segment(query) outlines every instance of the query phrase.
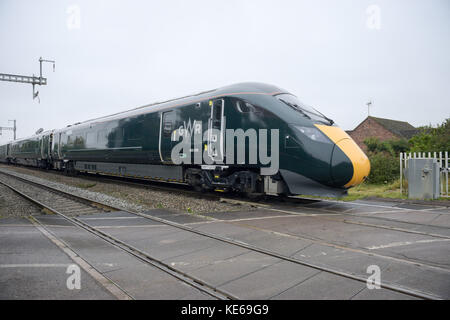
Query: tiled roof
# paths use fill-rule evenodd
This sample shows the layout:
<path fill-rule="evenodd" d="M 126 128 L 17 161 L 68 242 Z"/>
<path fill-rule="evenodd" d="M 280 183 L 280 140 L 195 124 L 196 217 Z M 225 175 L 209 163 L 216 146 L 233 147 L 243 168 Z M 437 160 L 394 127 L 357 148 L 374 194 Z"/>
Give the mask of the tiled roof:
<path fill-rule="evenodd" d="M 413 126 L 407 122 L 388 119 L 369 116 L 368 118 L 373 120 L 380 124 L 382 126 L 389 131 L 398 136 L 407 139 L 409 139 L 418 132 L 418 129 L 417 129 Z"/>

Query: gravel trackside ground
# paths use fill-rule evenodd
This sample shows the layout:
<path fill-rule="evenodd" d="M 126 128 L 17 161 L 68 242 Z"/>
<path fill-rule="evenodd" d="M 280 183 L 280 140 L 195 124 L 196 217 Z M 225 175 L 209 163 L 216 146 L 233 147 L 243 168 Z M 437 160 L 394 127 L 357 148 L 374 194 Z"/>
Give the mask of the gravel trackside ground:
<path fill-rule="evenodd" d="M 39 208 L 20 196 L 4 185 L 0 184 L 0 219 L 5 218 L 14 218 L 40 214 L 40 210 Z"/>
<path fill-rule="evenodd" d="M 0 165 L 0 170 L 10 171 L 14 173 L 24 174 L 27 179 L 31 178 L 40 183 L 44 182 L 45 184 L 58 189 L 88 198 L 95 201 L 100 201 L 127 210 L 133 210 L 141 212 L 151 209 L 157 208 L 161 208 L 179 212 L 198 214 L 217 211 L 223 212 L 234 211 L 252 210 L 252 207 L 244 205 L 224 203 L 215 200 L 195 198 L 194 196 L 182 194 L 176 190 L 172 191 L 165 191 L 153 190 L 120 184 L 98 182 L 93 179 L 87 179 L 80 176 L 74 177 L 69 177 L 55 172 L 31 169 L 23 167 Z"/>

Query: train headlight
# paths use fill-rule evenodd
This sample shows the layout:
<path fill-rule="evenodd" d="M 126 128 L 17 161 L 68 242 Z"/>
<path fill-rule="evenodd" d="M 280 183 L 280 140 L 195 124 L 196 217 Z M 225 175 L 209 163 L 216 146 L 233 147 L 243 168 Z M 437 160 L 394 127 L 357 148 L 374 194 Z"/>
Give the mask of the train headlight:
<path fill-rule="evenodd" d="M 325 136 L 321 131 L 314 127 L 309 127 L 295 126 L 295 128 L 312 140 L 319 142 L 326 143 L 332 143 L 332 141 Z"/>

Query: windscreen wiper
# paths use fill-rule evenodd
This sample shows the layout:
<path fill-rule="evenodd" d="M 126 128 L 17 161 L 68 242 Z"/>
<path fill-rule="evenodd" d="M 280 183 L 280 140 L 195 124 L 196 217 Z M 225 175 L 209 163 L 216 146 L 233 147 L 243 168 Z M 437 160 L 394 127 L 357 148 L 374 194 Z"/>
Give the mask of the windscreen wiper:
<path fill-rule="evenodd" d="M 297 104 L 294 104 L 283 100 L 283 99 L 279 99 L 283 102 L 295 110 L 299 112 L 307 118 L 310 119 L 312 118 L 306 114 Z"/>
<path fill-rule="evenodd" d="M 333 125 L 335 123 L 334 120 L 331 119 L 327 117 L 319 111 L 313 107 L 310 108 L 312 108 L 322 116 L 328 121 L 329 121 L 330 125 Z"/>

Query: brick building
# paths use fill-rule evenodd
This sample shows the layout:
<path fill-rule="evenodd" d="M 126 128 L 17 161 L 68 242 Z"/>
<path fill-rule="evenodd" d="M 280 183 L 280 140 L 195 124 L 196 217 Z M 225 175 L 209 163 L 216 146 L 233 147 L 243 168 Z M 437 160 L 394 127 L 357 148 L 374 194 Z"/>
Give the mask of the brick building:
<path fill-rule="evenodd" d="M 397 139 L 409 139 L 419 131 L 416 128 L 410 124 L 406 122 L 369 116 L 365 120 L 358 125 L 355 129 L 347 132 L 360 147 L 361 149 L 366 150 L 367 148 L 363 141 L 366 139 L 372 137 L 380 139 L 381 141 Z"/>

